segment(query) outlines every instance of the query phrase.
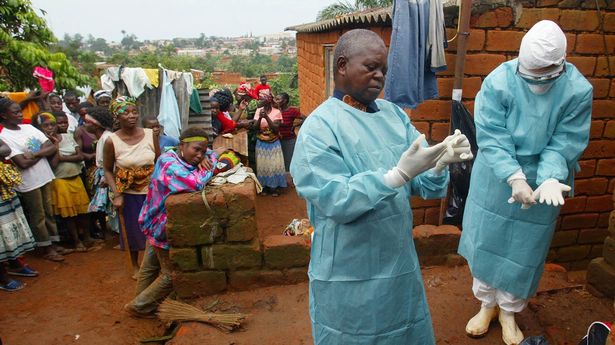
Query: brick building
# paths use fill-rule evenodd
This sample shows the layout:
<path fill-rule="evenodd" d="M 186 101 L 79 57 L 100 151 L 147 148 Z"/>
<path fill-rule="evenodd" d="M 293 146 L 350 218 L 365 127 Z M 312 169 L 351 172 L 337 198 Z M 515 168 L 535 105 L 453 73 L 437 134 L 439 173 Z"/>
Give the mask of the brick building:
<path fill-rule="evenodd" d="M 611 200 L 615 182 L 615 77 L 615 9 L 615 1 L 607 6 L 604 0 L 598 0 L 598 10 L 594 0 L 526 0 L 521 2 L 482 0 L 473 5 L 471 25 L 465 69 L 463 100 L 472 113 L 474 99 L 485 76 L 501 63 L 516 57 L 524 33 L 539 20 L 548 19 L 557 22 L 565 32 L 568 39 L 568 61 L 574 64 L 594 86 L 594 97 L 590 143 L 580 162 L 582 171 L 577 175 L 574 198 L 569 198 L 562 210 L 548 259 L 562 263 L 569 268 L 585 268 L 591 259 L 600 255 L 609 223 L 609 213 L 614 205 Z M 286 29 L 296 31 L 300 98 L 302 112 L 308 114 L 333 93 L 333 47 L 339 36 L 350 29 L 365 28 L 378 33 L 388 46 L 391 33 L 391 7 L 365 11 L 325 21 L 295 26 Z M 446 51 L 448 70 L 438 74 L 439 99 L 427 101 L 414 110 L 406 109 L 417 129 L 433 141 L 441 141 L 448 135 L 456 46 L 453 41 Z M 441 201 L 413 199 L 415 225 L 439 223 Z M 445 5 L 445 19 L 448 37 L 454 37 L 458 8 L 453 5 Z"/>

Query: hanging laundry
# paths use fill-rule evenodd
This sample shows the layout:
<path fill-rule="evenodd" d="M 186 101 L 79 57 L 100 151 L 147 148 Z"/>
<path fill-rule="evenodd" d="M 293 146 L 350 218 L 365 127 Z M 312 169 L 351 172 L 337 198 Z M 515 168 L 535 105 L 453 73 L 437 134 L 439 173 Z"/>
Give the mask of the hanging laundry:
<path fill-rule="evenodd" d="M 196 90 L 197 89 L 191 88 L 192 91 L 190 96 L 189 107 L 192 112 L 200 115 L 202 112 L 202 107 L 199 94 Z"/>
<path fill-rule="evenodd" d="M 172 83 L 172 79 L 168 77 L 168 73 L 173 71 L 163 70 L 162 85 L 159 113 L 157 118 L 162 126 L 164 126 L 164 131 L 166 135 L 176 138 L 179 138 L 181 127 L 180 113 L 175 93 L 171 84 Z"/>
<path fill-rule="evenodd" d="M 143 68 L 131 68 L 125 67 L 121 72 L 121 78 L 125 84 L 130 95 L 136 98 L 140 96 L 144 91 L 146 86 L 150 89 L 152 89 L 152 86 Z"/>
<path fill-rule="evenodd" d="M 36 66 L 33 71 L 33 77 L 37 78 L 41 88 L 45 93 L 49 93 L 53 92 L 55 86 L 55 82 L 53 78 L 53 73 L 51 70 L 44 68 L 40 66 Z"/>
<path fill-rule="evenodd" d="M 441 0 L 430 0 L 429 26 L 428 45 L 428 53 L 430 56 L 430 68 L 435 72 L 446 70 L 445 50 L 446 40 L 444 21 L 443 6 Z"/>
<path fill-rule="evenodd" d="M 183 72 L 182 75 L 182 77 L 184 81 L 186 84 L 186 89 L 189 95 L 193 94 L 192 93 L 193 87 L 193 82 L 194 78 L 192 74 L 192 73 L 187 72 Z"/>
<path fill-rule="evenodd" d="M 115 89 L 115 85 L 114 82 L 116 82 L 120 80 L 120 74 L 119 76 L 120 67 L 109 67 L 101 77 L 100 77 L 102 89 L 109 91 L 113 91 Z"/>
<path fill-rule="evenodd" d="M 158 88 L 159 84 L 159 69 L 144 69 L 144 71 L 151 84 L 154 88 Z"/>
<path fill-rule="evenodd" d="M 427 50 L 429 31 L 429 22 L 430 0 L 396 0 L 394 3 L 391 42 L 389 50 L 388 63 L 389 68 L 385 84 L 385 98 L 401 107 L 408 108 L 415 108 L 426 99 L 438 98 L 438 93 L 435 73 L 431 68 L 431 63 Z"/>

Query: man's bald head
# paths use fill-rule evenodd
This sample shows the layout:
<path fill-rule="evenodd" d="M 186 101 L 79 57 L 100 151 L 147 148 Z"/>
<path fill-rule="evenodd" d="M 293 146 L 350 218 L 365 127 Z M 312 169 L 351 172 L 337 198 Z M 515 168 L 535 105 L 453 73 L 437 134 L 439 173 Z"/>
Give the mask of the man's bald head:
<path fill-rule="evenodd" d="M 361 29 L 353 29 L 343 34 L 338 40 L 335 47 L 333 60 L 335 64 L 334 73 L 337 76 L 338 68 L 338 62 L 340 57 L 350 58 L 358 53 L 366 47 L 371 45 L 376 46 L 380 46 L 386 49 L 386 45 L 380 36 L 371 30 Z"/>
<path fill-rule="evenodd" d="M 363 104 L 367 105 L 378 97 L 384 86 L 385 77 L 387 69 L 387 49 L 382 39 L 375 33 L 371 31 L 362 29 L 355 29 L 343 34 L 339 39 L 334 52 L 335 74 L 334 81 L 336 89 L 353 98 Z"/>

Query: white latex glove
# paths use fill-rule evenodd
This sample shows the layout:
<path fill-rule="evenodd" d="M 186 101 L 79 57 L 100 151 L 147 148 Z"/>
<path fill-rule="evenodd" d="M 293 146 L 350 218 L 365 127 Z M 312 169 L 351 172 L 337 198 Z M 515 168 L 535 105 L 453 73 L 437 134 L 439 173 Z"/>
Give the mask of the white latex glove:
<path fill-rule="evenodd" d="M 439 173 L 446 168 L 450 164 L 470 160 L 473 158 L 470 144 L 466 136 L 457 129 L 453 135 L 449 135 L 443 142 L 445 144 L 446 150 L 445 154 L 440 158 L 436 165 L 435 172 Z"/>
<path fill-rule="evenodd" d="M 542 183 L 533 193 L 533 198 L 541 203 L 545 203 L 548 205 L 559 206 L 564 205 L 564 201 L 563 192 L 569 192 L 571 189 L 571 187 L 567 185 L 560 183 L 557 179 L 549 178 Z"/>
<path fill-rule="evenodd" d="M 531 205 L 536 203 L 535 199 L 533 196 L 533 191 L 525 179 L 516 179 L 509 182 L 509 183 L 512 188 L 512 197 L 507 201 L 511 204 L 517 202 L 522 204 L 521 209 L 529 209 Z"/>
<path fill-rule="evenodd" d="M 425 140 L 425 135 L 421 134 L 402 155 L 399 160 L 397 166 L 389 170 L 384 176 L 385 183 L 392 188 L 397 188 L 403 185 L 419 174 L 434 167 L 445 152 L 445 147 L 444 142 L 430 147 L 423 147 L 422 144 Z"/>

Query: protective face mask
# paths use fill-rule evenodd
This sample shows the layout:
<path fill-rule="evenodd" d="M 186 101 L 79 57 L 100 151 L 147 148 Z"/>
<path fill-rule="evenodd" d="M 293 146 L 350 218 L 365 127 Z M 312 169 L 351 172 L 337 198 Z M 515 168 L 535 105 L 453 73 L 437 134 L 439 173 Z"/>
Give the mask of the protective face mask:
<path fill-rule="evenodd" d="M 528 88 L 529 88 L 531 92 L 537 95 L 541 95 L 544 94 L 549 91 L 553 84 L 554 83 L 548 83 L 546 84 L 528 84 Z"/>

